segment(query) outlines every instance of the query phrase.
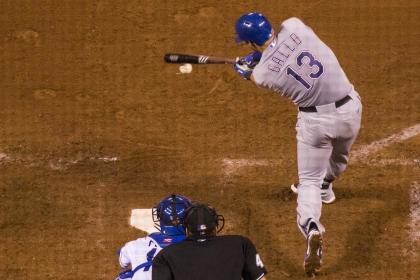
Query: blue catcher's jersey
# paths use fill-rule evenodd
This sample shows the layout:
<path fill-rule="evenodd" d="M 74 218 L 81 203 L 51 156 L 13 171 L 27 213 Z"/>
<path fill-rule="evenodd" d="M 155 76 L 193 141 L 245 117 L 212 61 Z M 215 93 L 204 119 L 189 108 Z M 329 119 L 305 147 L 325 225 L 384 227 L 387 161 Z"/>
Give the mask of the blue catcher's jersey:
<path fill-rule="evenodd" d="M 115 279 L 126 280 L 130 279 L 137 280 L 152 280 L 151 268 L 153 260 L 157 253 L 165 247 L 171 244 L 176 243 L 185 239 L 185 235 L 170 236 L 157 232 L 148 235 L 148 236 L 128 242 L 120 249 L 119 258 L 120 265 L 125 268 L 131 265 L 131 271 L 124 271 Z"/>

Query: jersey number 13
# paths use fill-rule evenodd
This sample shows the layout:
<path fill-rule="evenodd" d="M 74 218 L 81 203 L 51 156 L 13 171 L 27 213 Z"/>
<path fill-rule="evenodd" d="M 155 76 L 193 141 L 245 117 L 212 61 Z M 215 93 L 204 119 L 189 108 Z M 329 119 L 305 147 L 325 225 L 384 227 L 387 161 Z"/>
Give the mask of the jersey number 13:
<path fill-rule="evenodd" d="M 309 75 L 310 79 L 317 79 L 323 74 L 324 70 L 324 68 L 320 61 L 316 60 L 313 55 L 309 52 L 308 51 L 304 51 L 298 55 L 296 59 L 297 66 L 301 66 L 305 63 L 310 67 L 312 71 Z M 299 82 L 307 89 L 311 89 L 311 84 L 306 80 L 295 70 L 289 66 L 287 68 L 287 75 L 290 75 Z M 304 62 L 304 58 L 308 58 L 307 63 Z"/>

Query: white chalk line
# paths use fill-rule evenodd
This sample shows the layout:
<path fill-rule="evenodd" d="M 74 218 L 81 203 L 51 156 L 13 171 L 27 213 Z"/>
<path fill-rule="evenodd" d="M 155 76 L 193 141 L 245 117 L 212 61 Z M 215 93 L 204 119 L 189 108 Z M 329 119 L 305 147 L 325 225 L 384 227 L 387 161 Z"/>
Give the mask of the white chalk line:
<path fill-rule="evenodd" d="M 352 152 L 350 160 L 352 163 L 367 159 L 370 155 L 374 154 L 387 147 L 395 143 L 402 142 L 420 134 L 420 123 L 407 128 L 398 133 L 392 135 L 381 140 L 375 141 L 370 144 L 362 146 L 358 149 Z M 271 166 L 284 164 L 283 160 L 273 159 L 252 159 L 240 158 L 236 159 L 230 158 L 225 158 L 221 160 L 222 162 L 222 168 L 224 175 L 229 176 L 238 172 L 245 167 Z M 420 165 L 420 159 L 403 159 L 399 158 L 397 159 L 372 159 L 369 163 L 373 165 L 381 166 L 392 165 Z"/>
<path fill-rule="evenodd" d="M 358 150 L 351 152 L 351 161 L 357 161 L 362 160 L 375 153 L 395 143 L 402 142 L 416 136 L 420 134 L 420 123 L 415 125 L 407 128 L 398 133 L 392 135 L 388 137 L 375 141 L 370 144 L 362 146 Z"/>
<path fill-rule="evenodd" d="M 410 221 L 409 230 L 409 234 L 411 238 L 411 247 L 403 253 L 405 253 L 416 263 L 416 259 L 420 257 L 420 250 L 419 252 L 420 244 L 420 189 L 420 185 L 418 182 L 414 182 L 410 188 L 410 206 L 409 213 Z"/>
<path fill-rule="evenodd" d="M 414 182 L 411 187 L 410 190 L 410 197 L 411 201 L 410 206 L 411 227 L 412 231 L 411 232 L 413 236 L 413 240 L 420 242 L 420 183 L 416 182 Z"/>
<path fill-rule="evenodd" d="M 239 172 L 243 169 L 247 167 L 267 167 L 280 166 L 284 164 L 284 160 L 269 159 L 253 159 L 239 158 L 235 159 L 229 158 L 225 158 L 221 160 L 222 162 L 222 168 L 224 176 L 231 176 Z M 389 159 L 373 159 L 369 161 L 369 164 L 375 166 L 387 166 L 391 165 L 412 166 L 420 166 L 420 159 L 409 159 L 391 158 Z"/>
<path fill-rule="evenodd" d="M 89 162 L 100 162 L 109 163 L 119 161 L 119 157 L 115 156 L 95 156 L 85 157 L 81 156 L 69 158 L 44 159 L 40 158 L 35 158 L 31 156 L 14 156 L 4 153 L 0 153 L 0 165 L 5 164 L 10 164 L 17 163 L 27 167 L 45 167 L 49 169 L 58 171 L 62 170 L 66 170 L 70 167 L 79 164 Z"/>
<path fill-rule="evenodd" d="M 222 167 L 225 175 L 229 176 L 234 174 L 240 169 L 244 167 L 266 166 L 271 166 L 278 165 L 282 163 L 283 162 L 279 160 L 259 159 L 247 159 L 243 158 L 239 159 L 233 159 L 225 158 L 223 159 L 222 160 Z"/>
<path fill-rule="evenodd" d="M 374 166 L 385 166 L 392 165 L 411 166 L 420 166 L 420 159 L 403 159 L 399 158 L 397 159 L 378 159 L 373 160 L 370 162 L 368 163 L 373 163 Z"/>

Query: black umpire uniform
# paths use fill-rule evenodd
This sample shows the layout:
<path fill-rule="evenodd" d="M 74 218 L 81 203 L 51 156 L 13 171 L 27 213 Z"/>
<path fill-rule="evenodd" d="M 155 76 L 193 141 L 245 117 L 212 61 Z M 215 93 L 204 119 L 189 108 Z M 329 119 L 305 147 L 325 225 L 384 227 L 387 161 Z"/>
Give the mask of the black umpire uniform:
<path fill-rule="evenodd" d="M 223 216 L 217 214 L 215 210 L 208 205 L 200 204 L 193 204 L 186 212 L 183 224 L 186 230 L 187 238 L 183 241 L 167 247 L 160 251 L 153 261 L 152 274 L 152 280 L 254 280 L 263 279 L 267 272 L 252 242 L 246 237 L 235 235 L 216 236 L 216 232 L 222 229 L 224 222 Z"/>

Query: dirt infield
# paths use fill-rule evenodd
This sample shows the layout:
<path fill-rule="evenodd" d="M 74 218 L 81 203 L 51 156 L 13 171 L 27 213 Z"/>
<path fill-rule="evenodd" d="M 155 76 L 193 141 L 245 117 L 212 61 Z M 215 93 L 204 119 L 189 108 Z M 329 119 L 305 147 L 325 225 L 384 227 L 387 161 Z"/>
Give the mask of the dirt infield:
<path fill-rule="evenodd" d="M 74 0 L 0 1 L 0 279 L 112 279 L 119 271 L 117 250 L 125 242 L 144 234 L 128 226 L 129 211 L 134 208 L 149 208 L 165 194 L 176 192 L 213 204 L 225 217 L 228 223 L 225 233 L 247 234 L 255 243 L 269 272 L 268 279 L 303 279 L 302 263 L 305 243 L 295 224 L 295 197 L 287 187 L 296 180 L 295 129 L 296 109 L 288 100 L 244 81 L 228 65 L 194 66 L 191 74 L 178 75 L 178 66 L 163 63 L 163 54 L 170 51 L 233 57 L 246 54 L 248 50 L 235 45 L 233 24 L 237 16 L 248 10 L 260 10 L 268 16 L 275 27 L 287 17 L 297 16 L 310 25 L 334 51 L 363 100 L 364 108 L 361 132 L 353 150 L 361 152 L 336 184 L 337 203 L 323 207 L 322 222 L 326 225 L 324 267 L 321 279 L 418 279 L 420 258 L 418 203 L 418 186 L 420 182 L 420 137 L 418 133 L 399 135 L 400 131 L 420 125 L 420 20 L 420 2 L 412 0 L 362 1 L 252 1 Z"/>

